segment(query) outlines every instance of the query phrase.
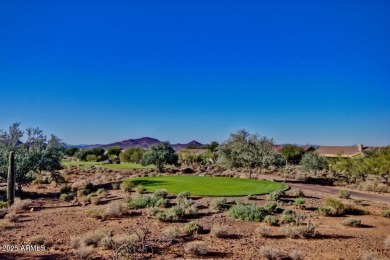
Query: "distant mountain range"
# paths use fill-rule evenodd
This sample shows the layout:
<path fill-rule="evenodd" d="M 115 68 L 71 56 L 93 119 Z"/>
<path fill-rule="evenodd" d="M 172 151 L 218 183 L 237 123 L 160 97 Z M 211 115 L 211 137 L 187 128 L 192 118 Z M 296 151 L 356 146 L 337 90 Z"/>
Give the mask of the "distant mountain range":
<path fill-rule="evenodd" d="M 113 146 L 119 146 L 123 149 L 134 148 L 132 147 L 148 148 L 152 145 L 158 143 L 162 142 L 161 141 L 157 139 L 148 137 L 142 137 L 144 138 L 134 139 L 130 139 L 112 143 L 108 144 L 95 144 L 89 145 L 85 144 L 75 145 L 69 145 L 69 147 L 76 147 L 82 149 L 89 149 L 98 148 L 98 147 L 106 149 Z M 181 143 L 173 144 L 171 145 L 177 150 L 178 150 L 191 147 L 192 148 L 200 148 L 204 145 L 203 144 L 194 140 L 188 143 L 182 144 Z"/>

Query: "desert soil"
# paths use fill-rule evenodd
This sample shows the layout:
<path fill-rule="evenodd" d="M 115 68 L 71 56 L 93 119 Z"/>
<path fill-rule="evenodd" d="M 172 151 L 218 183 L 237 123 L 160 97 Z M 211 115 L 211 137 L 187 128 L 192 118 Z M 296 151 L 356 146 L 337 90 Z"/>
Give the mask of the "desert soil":
<path fill-rule="evenodd" d="M 271 237 L 267 238 L 259 237 L 255 232 L 255 228 L 266 225 L 262 223 L 238 221 L 231 218 L 224 213 L 218 213 L 209 208 L 209 202 L 215 198 L 195 198 L 197 203 L 202 205 L 199 216 L 194 219 L 204 227 L 205 232 L 192 237 L 184 238 L 168 247 L 156 246 L 154 253 L 142 256 L 143 259 L 200 259 L 184 253 L 183 245 L 191 241 L 204 241 L 211 252 L 201 259 L 262 259 L 260 252 L 265 245 L 288 251 L 297 250 L 301 252 L 305 259 L 363 259 L 364 255 L 371 253 L 376 255 L 382 259 L 390 259 L 390 250 L 383 247 L 384 240 L 390 233 L 390 219 L 380 216 L 381 211 L 390 208 L 388 204 L 378 201 L 364 200 L 370 197 L 364 197 L 359 206 L 371 214 L 352 216 L 360 220 L 365 225 L 361 228 L 346 227 L 342 224 L 343 220 L 351 216 L 331 217 L 320 216 L 316 211 L 323 199 L 336 194 L 315 186 L 310 188 L 292 185 L 292 189 L 288 193 L 292 201 L 295 188 L 301 188 L 305 191 L 306 209 L 302 210 L 317 227 L 318 234 L 315 238 L 305 239 L 297 239 L 285 238 L 279 226 L 271 227 Z M 146 209 L 132 210 L 131 216 L 103 221 L 87 217 L 84 212 L 89 206 L 74 205 L 70 202 L 65 202 L 53 197 L 44 195 L 59 190 L 50 185 L 36 187 L 32 185 L 24 190 L 38 193 L 37 199 L 33 199 L 33 210 L 20 212 L 20 221 L 10 226 L 1 228 L 0 244 L 1 248 L 0 259 L 79 259 L 74 250 L 70 245 L 70 237 L 80 235 L 92 230 L 100 229 L 113 230 L 115 234 L 131 234 L 140 227 L 148 227 L 152 233 L 151 237 L 157 241 L 165 228 L 172 226 L 182 227 L 188 220 L 175 223 L 162 223 L 151 217 Z M 19 246 L 28 244 L 29 238 L 37 235 L 43 235 L 49 243 L 44 252 L 7 252 L 4 248 L 5 244 Z M 228 225 L 231 237 L 222 239 L 211 236 L 208 231 L 215 224 Z M 108 190 L 109 195 L 104 203 L 109 204 L 122 200 L 125 194 L 117 190 Z M 112 259 L 112 252 L 108 250 L 95 250 L 90 259 Z M 266 196 L 257 196 L 255 200 L 249 201 L 261 206 L 266 203 Z M 287 202 L 278 206 L 283 209 L 296 209 Z M 352 200 L 342 200 L 347 204 L 352 204 Z M 6 221 L 0 218 L 0 225 Z M 240 198 L 246 202 L 248 198 Z M 229 198 L 230 202 L 235 198 Z"/>

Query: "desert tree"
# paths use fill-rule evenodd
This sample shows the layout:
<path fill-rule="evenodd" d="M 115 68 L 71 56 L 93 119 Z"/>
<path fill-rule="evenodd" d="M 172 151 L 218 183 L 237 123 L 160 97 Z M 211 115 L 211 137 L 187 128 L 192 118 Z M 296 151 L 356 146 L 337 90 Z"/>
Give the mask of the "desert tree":
<path fill-rule="evenodd" d="M 141 160 L 141 164 L 145 166 L 147 165 L 151 165 L 152 164 L 156 166 L 159 171 L 159 172 L 163 172 L 166 164 L 171 164 L 169 165 L 177 164 L 178 160 L 178 156 L 174 149 L 170 144 L 169 142 L 161 142 L 150 146 L 150 147 L 144 154 Z"/>
<path fill-rule="evenodd" d="M 318 171 L 321 170 L 327 169 L 328 167 L 328 163 L 326 158 L 314 152 L 309 152 L 304 154 L 300 162 L 303 168 L 303 170 L 308 171 L 308 172 L 313 171 L 315 176 L 316 176 Z"/>
<path fill-rule="evenodd" d="M 272 152 L 273 140 L 266 137 L 259 136 L 258 134 L 250 134 L 245 130 L 240 130 L 235 133 L 232 133 L 228 139 L 219 146 L 218 151 L 218 162 L 228 168 L 240 168 L 240 167 L 248 169 L 249 173 L 249 178 L 251 178 L 252 170 L 255 168 L 266 168 L 276 163 L 277 159 L 276 155 Z"/>
<path fill-rule="evenodd" d="M 141 160 L 144 153 L 145 153 L 145 149 L 138 147 L 132 147 L 134 148 L 129 148 L 121 153 L 120 156 L 120 160 L 123 162 L 140 163 Z"/>
<path fill-rule="evenodd" d="M 57 137 L 52 134 L 49 140 L 40 128 L 28 128 L 25 133 L 19 129 L 20 123 L 15 123 L 10 126 L 9 131 L 0 131 L 0 175 L 4 178 L 6 174 L 7 162 L 7 156 L 12 150 L 15 154 L 15 164 L 16 180 L 19 193 L 22 191 L 22 186 L 31 182 L 35 178 L 35 174 L 44 172 L 50 172 L 53 180 L 58 180 L 60 177 L 57 171 L 62 168 L 60 163 L 65 149 L 65 144 Z M 25 142 L 21 142 L 21 140 L 25 135 Z"/>
<path fill-rule="evenodd" d="M 289 162 L 293 161 L 297 161 L 299 162 L 304 152 L 303 148 L 300 147 L 296 145 L 291 144 L 287 144 L 283 146 L 280 152 L 284 159 L 285 159 L 286 165 L 287 166 Z"/>

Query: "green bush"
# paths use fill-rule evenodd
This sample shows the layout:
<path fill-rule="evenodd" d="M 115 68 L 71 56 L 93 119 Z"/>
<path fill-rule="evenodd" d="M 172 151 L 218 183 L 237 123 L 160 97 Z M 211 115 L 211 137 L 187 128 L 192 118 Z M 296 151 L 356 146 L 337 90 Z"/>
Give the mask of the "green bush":
<path fill-rule="evenodd" d="M 273 192 L 267 195 L 267 200 L 270 201 L 279 201 L 285 197 L 286 195 L 284 191 L 282 191 L 278 190 L 278 191 Z"/>
<path fill-rule="evenodd" d="M 242 204 L 238 204 L 231 207 L 228 211 L 228 215 L 233 218 L 248 221 L 259 221 L 259 222 L 263 221 L 266 215 L 267 215 L 267 211 L 262 208 L 259 208 L 258 206 L 251 204 L 246 205 Z"/>
<path fill-rule="evenodd" d="M 304 206 L 305 202 L 305 200 L 300 198 L 296 198 L 298 199 L 295 199 L 293 204 L 299 208 L 302 208 Z"/>
<path fill-rule="evenodd" d="M 338 193 L 338 197 L 340 198 L 349 199 L 351 195 L 351 191 L 345 190 L 339 190 Z"/>
<path fill-rule="evenodd" d="M 191 195 L 191 193 L 187 191 L 182 191 L 184 192 L 180 192 L 177 196 L 176 198 L 178 199 L 185 198 L 189 198 Z"/>
<path fill-rule="evenodd" d="M 319 206 L 319 212 L 324 215 L 327 216 L 335 216 L 340 215 L 344 213 L 345 208 L 344 204 L 340 201 L 336 199 L 332 198 L 327 198 L 324 202 L 320 208 Z"/>
<path fill-rule="evenodd" d="M 124 192 L 131 192 L 131 190 L 135 187 L 134 183 L 130 180 L 125 180 L 121 182 L 120 185 L 120 189 Z"/>
<path fill-rule="evenodd" d="M 297 189 L 295 192 L 295 196 L 300 197 L 304 197 L 305 195 L 302 189 Z"/>
<path fill-rule="evenodd" d="M 360 227 L 361 225 L 361 220 L 359 220 L 352 218 L 348 218 L 343 221 L 343 225 L 351 227 Z"/>
<path fill-rule="evenodd" d="M 290 223 L 294 222 L 295 218 L 293 214 L 283 214 L 281 218 L 281 222 L 284 224 Z"/>
<path fill-rule="evenodd" d="M 268 215 L 264 218 L 264 222 L 272 226 L 274 226 L 278 225 L 278 221 L 279 222 L 277 217 L 275 216 Z"/>
<path fill-rule="evenodd" d="M 226 211 L 228 208 L 229 210 L 229 204 L 228 206 L 226 198 L 221 198 L 217 199 L 214 199 L 210 204 L 211 208 L 219 212 Z"/>
<path fill-rule="evenodd" d="M 381 214 L 383 217 L 390 218 L 390 209 L 388 210 L 383 210 Z"/>
<path fill-rule="evenodd" d="M 150 204 L 150 199 L 151 198 L 147 197 L 141 195 L 139 195 L 134 198 L 134 200 L 133 198 L 129 204 L 131 206 L 137 209 L 144 208 L 148 207 Z"/>
<path fill-rule="evenodd" d="M 70 194 L 62 193 L 59 198 L 61 200 L 65 201 L 69 201 L 73 199 L 73 194 Z"/>
<path fill-rule="evenodd" d="M 159 197 L 166 198 L 168 195 L 168 191 L 165 189 L 159 189 L 161 190 L 156 190 L 154 193 L 154 195 Z"/>
<path fill-rule="evenodd" d="M 135 190 L 138 194 L 141 194 L 145 192 L 145 187 L 142 185 L 138 185 L 134 188 Z"/>
<path fill-rule="evenodd" d="M 268 214 L 272 214 L 276 212 L 277 208 L 277 204 L 274 202 L 267 202 L 263 207 L 264 210 L 267 211 Z"/>
<path fill-rule="evenodd" d="M 157 213 L 156 216 L 156 218 L 162 222 L 173 222 L 179 220 L 179 216 L 176 213 L 176 212 L 170 209 L 168 210 L 162 211 Z"/>
<path fill-rule="evenodd" d="M 203 229 L 201 225 L 200 225 L 196 222 L 195 221 L 191 221 L 191 222 L 186 223 L 183 228 L 184 233 L 188 235 L 190 235 L 201 232 L 202 228 Z"/>
<path fill-rule="evenodd" d="M 159 198 L 154 205 L 155 207 L 166 208 L 167 208 L 169 204 L 169 200 L 165 198 Z"/>
<path fill-rule="evenodd" d="M 0 201 L 0 209 L 3 208 L 7 208 L 8 207 L 8 203 L 6 202 Z"/>

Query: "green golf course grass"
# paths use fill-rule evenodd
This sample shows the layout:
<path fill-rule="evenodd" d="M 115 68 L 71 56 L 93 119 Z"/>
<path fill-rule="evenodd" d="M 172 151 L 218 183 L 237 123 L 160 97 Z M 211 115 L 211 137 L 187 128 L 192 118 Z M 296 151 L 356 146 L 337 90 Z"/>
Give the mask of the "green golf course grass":
<path fill-rule="evenodd" d="M 96 166 L 105 168 L 116 169 L 152 169 L 155 167 L 153 166 L 143 166 L 140 164 L 125 163 L 117 164 L 105 164 L 102 162 L 93 162 L 75 161 L 63 161 L 60 163 L 64 166 Z"/>
<path fill-rule="evenodd" d="M 128 179 L 136 185 L 143 185 L 146 190 L 153 191 L 161 189 L 167 189 L 169 193 L 176 194 L 185 191 L 189 191 L 192 195 L 205 196 L 234 196 L 257 195 L 266 194 L 276 190 L 282 190 L 288 187 L 285 184 L 276 182 L 259 180 L 234 178 L 216 177 L 185 176 L 184 176 L 161 176 L 157 177 L 150 177 L 136 178 Z"/>

